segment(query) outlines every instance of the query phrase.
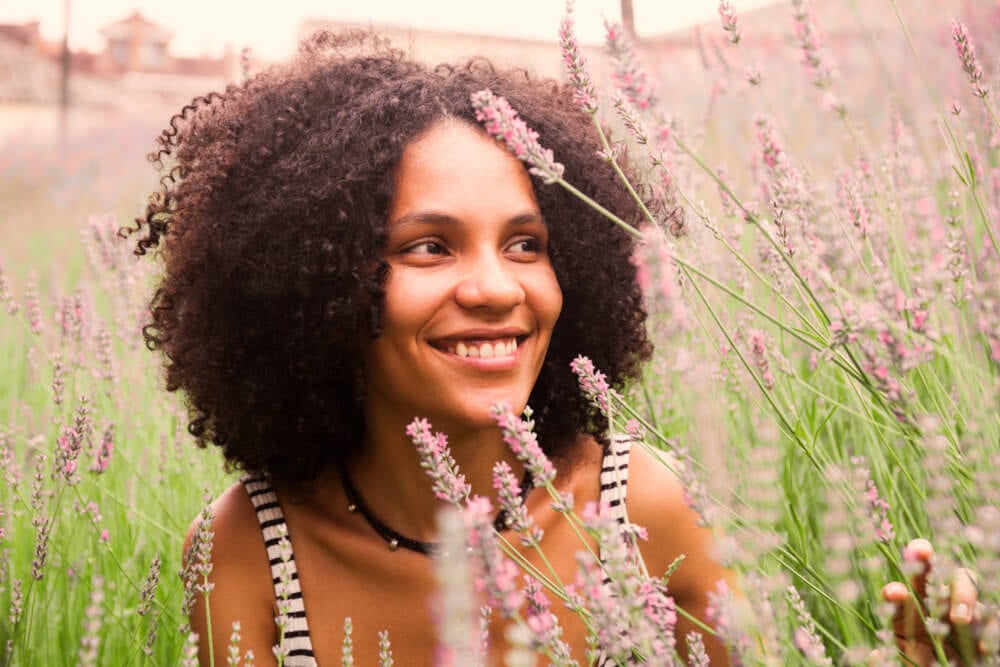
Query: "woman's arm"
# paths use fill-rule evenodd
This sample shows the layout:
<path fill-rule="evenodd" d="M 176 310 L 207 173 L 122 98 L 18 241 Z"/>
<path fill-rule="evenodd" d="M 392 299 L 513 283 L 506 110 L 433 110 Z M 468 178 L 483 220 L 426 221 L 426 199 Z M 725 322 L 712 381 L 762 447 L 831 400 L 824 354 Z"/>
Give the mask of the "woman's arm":
<path fill-rule="evenodd" d="M 199 663 L 204 666 L 212 664 L 219 666 L 228 664 L 230 638 L 234 620 L 240 623 L 240 656 L 252 649 L 255 665 L 264 666 L 277 664 L 272 649 L 276 642 L 274 595 L 265 546 L 255 511 L 242 485 L 237 483 L 224 492 L 213 504 L 211 570 L 209 581 L 212 586 L 207 603 L 203 594 L 197 592 L 190 618 L 191 629 L 199 636 Z M 184 554 L 188 554 L 199 525 L 200 517 L 195 519 L 188 531 L 184 545 Z M 209 643 L 209 616 L 211 620 L 211 651 Z"/>

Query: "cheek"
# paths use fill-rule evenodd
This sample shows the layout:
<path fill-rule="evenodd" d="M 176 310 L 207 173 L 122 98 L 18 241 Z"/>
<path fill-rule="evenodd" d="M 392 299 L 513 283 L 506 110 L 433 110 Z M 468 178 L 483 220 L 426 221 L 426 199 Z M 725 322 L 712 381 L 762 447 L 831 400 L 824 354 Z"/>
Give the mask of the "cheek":
<path fill-rule="evenodd" d="M 543 290 L 544 298 L 544 302 L 543 306 L 548 325 L 552 328 L 561 313 L 563 302 L 563 297 L 561 288 L 554 272 L 550 269 L 546 278 L 545 285 Z"/>

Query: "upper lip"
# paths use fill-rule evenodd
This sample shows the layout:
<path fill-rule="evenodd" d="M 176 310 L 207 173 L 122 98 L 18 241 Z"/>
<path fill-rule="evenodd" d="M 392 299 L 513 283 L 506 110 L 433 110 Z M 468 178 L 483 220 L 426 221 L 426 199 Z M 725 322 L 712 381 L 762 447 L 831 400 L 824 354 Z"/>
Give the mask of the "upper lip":
<path fill-rule="evenodd" d="M 529 335 L 529 331 L 519 328 L 509 327 L 496 329 L 483 328 L 471 329 L 447 335 L 434 338 L 433 342 L 461 341 L 466 340 L 492 340 L 510 338 L 515 338 L 519 339 Z"/>

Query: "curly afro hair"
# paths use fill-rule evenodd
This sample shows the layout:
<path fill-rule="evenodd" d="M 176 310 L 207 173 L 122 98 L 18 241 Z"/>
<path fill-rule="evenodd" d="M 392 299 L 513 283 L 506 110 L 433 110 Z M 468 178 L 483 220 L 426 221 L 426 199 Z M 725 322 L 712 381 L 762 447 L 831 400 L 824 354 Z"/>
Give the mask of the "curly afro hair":
<path fill-rule="evenodd" d="M 481 58 L 459 66 L 425 67 L 369 36 L 320 33 L 307 41 L 291 64 L 270 68 L 241 84 L 194 100 L 173 117 L 150 158 L 165 172 L 142 217 L 126 232 L 139 233 L 136 254 L 159 248 L 166 270 L 151 302 L 151 322 L 142 330 L 148 348 L 164 353 L 167 390 L 183 390 L 192 416 L 188 429 L 201 446 L 214 442 L 234 468 L 265 473 L 291 484 L 304 484 L 355 455 L 364 441 L 362 350 L 379 331 L 387 266 L 381 258 L 395 169 L 406 145 L 443 118 L 460 119 L 477 126 L 469 95 L 486 87 L 507 98 L 565 166 L 565 179 L 624 217 L 638 222 L 639 210 L 609 166 L 598 158 L 599 139 L 590 119 L 573 104 L 571 91 L 554 81 L 534 78 L 522 70 L 499 70 Z M 645 330 L 646 314 L 631 259 L 635 241 L 561 187 L 536 184 L 537 199 L 550 233 L 550 258 L 565 301 L 542 370 L 530 398 L 540 442 L 550 455 L 563 454 L 576 433 L 591 433 L 603 442 L 607 421 L 582 397 L 569 364 L 578 353 L 590 357 L 615 388 L 636 377 L 653 351 Z"/>

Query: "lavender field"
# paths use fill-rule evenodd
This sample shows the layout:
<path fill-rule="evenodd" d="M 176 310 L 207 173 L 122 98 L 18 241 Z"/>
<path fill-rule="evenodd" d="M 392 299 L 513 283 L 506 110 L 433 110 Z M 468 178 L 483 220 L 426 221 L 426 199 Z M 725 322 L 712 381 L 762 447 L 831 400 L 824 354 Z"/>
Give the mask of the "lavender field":
<path fill-rule="evenodd" d="M 746 665 L 906 664 L 897 651 L 882 585 L 909 579 L 915 565 L 905 547 L 912 538 L 927 538 L 936 549 L 925 601 L 931 651 L 937 660 L 959 655 L 969 664 L 1000 665 L 1000 42 L 1000 4 L 993 2 L 784 2 L 744 18 L 737 2 L 721 1 L 718 21 L 697 31 L 696 49 L 676 53 L 654 42 L 634 49 L 620 26 L 610 25 L 605 50 L 576 51 L 570 21 L 553 28 L 582 105 L 608 133 L 607 160 L 627 148 L 645 177 L 634 185 L 651 203 L 637 262 L 657 351 L 642 385 L 601 394 L 599 378 L 587 384 L 621 430 L 639 434 L 681 477 L 690 503 L 717 535 L 721 558 L 738 573 L 745 605 L 720 588 L 712 623 L 735 657 Z M 198 576 L 180 577 L 183 533 L 209 500 L 233 481 L 215 452 L 194 447 L 182 398 L 163 391 L 158 357 L 145 349 L 140 332 L 159 265 L 115 235 L 136 216 L 158 176 L 144 160 L 162 119 L 137 119 L 81 134 L 60 151 L 42 151 L 36 139 L 8 137 L 0 153 L 0 603 L 0 665 L 195 665 L 183 608 L 197 592 Z M 963 567 L 974 571 L 980 591 L 971 641 L 948 647 L 942 616 L 952 574 Z M 540 664 L 560 664 L 558 647 L 528 634 L 521 641 Z M 215 642 L 233 642 L 232 665 L 249 664 L 230 628 L 215 628 Z M 640 651 L 653 664 L 675 664 L 653 644 Z M 642 608 L 628 610 L 630 627 L 645 628 Z M 510 664 L 533 664 L 530 652 L 512 652 Z M 536 187 L 566 186 L 554 173 Z M 376 645 L 380 638 L 354 636 L 351 641 Z M 568 595 L 555 584 L 552 599 Z"/>

